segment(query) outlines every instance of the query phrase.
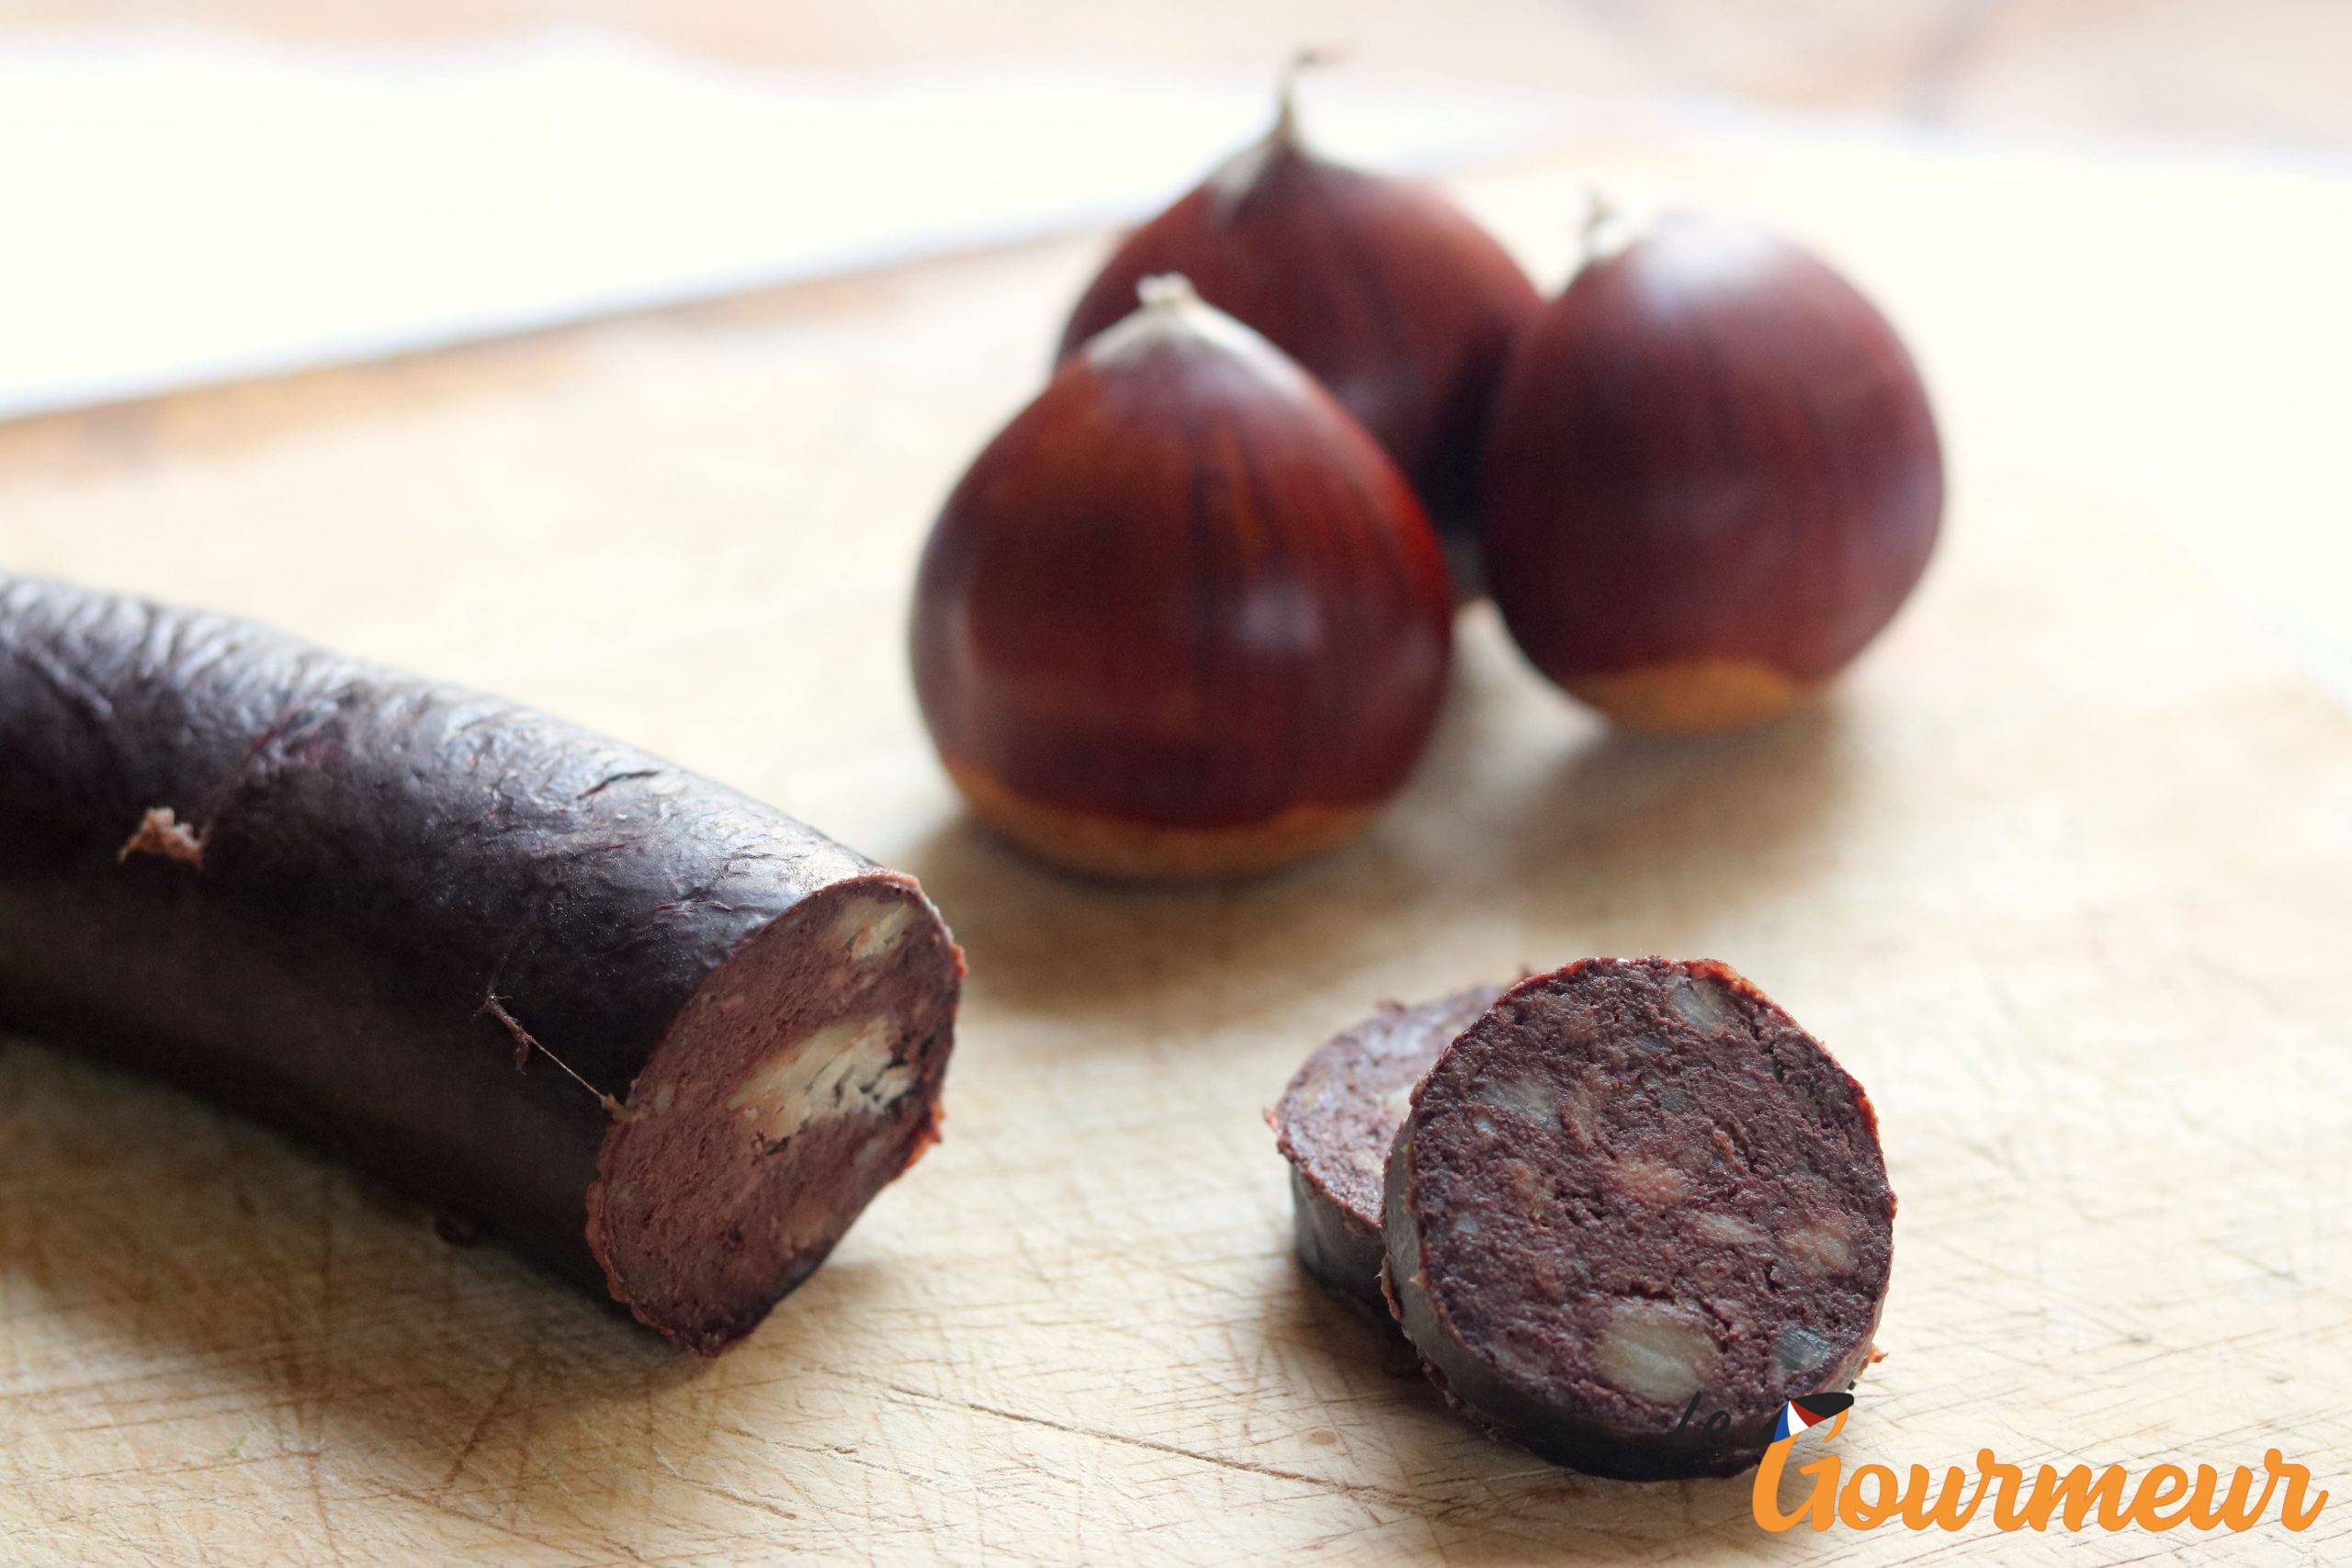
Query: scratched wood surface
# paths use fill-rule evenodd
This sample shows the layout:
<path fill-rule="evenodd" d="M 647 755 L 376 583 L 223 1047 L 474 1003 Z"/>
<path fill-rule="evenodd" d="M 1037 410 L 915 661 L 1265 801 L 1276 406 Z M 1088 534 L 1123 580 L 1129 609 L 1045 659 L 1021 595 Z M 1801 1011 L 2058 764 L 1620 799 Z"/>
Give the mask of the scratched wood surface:
<path fill-rule="evenodd" d="M 0 1049 L 0 1561 L 299 1562 L 487 1557 L 530 1563 L 766 1559 L 1224 1562 L 1305 1555 L 1615 1562 L 2136 1559 L 2162 1547 L 2215 1561 L 2323 1558 L 2352 1543 L 2352 1040 L 2344 1004 L 2352 868 L 2352 720 L 2324 685 L 2347 571 L 2346 202 L 2339 187 L 2237 170 L 1692 138 L 1579 147 L 1462 186 L 1550 281 L 1564 268 L 1582 180 L 1735 206 L 1814 239 L 1868 282 L 1910 331 L 1939 393 L 1955 467 L 1948 544 L 1916 604 L 1826 710 L 1752 738 L 1674 745 L 1610 736 L 1532 678 L 1486 615 L 1464 620 L 1458 688 L 1422 774 L 1366 841 L 1284 879 L 1206 892 L 1103 892 L 1031 869 L 966 823 L 922 740 L 902 673 L 902 593 L 930 510 L 973 448 L 1027 393 L 1097 241 L 981 257 L 514 344 L 176 399 L 0 430 L 0 559 L 262 615 L 349 649 L 525 696 L 750 788 L 923 877 L 973 962 L 945 1144 L 876 1205 L 824 1272 L 729 1358 L 691 1362 L 487 1247 L 452 1249 L 415 1213 L 251 1127 L 21 1041 Z M 1773 991 L 1871 1088 L 1902 1205 L 1884 1350 L 1839 1449 L 1853 1461 L 2254 1462 L 2277 1445 L 2339 1495 L 2302 1538 L 1761 1536 L 1743 1481 L 1640 1487 L 1577 1479 L 1468 1433 L 1371 1330 L 1308 1289 L 1290 1262 L 1283 1175 L 1261 1117 L 1306 1047 L 1371 1006 L 1587 953 L 1716 954 Z"/>

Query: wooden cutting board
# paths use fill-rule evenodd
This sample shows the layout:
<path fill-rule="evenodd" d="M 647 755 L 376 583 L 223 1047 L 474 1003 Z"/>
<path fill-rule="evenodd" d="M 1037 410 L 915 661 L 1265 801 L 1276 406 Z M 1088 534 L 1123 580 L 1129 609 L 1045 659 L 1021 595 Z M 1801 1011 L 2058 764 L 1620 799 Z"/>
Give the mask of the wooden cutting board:
<path fill-rule="evenodd" d="M 1674 745 L 1611 736 L 1532 676 L 1486 613 L 1464 617 L 1457 691 L 1420 777 L 1366 841 L 1284 878 L 1216 890 L 1111 892 L 1034 870 L 970 827 L 930 760 L 903 676 L 903 593 L 929 513 L 972 449 L 1030 393 L 1097 241 L 984 256 L 514 344 L 208 393 L 0 430 L 0 559 L 264 616 L 342 648 L 526 697 L 741 785 L 922 876 L 972 958 L 946 1143 L 876 1205 L 831 1265 L 734 1354 L 689 1361 L 605 1312 L 241 1122 L 22 1042 L 0 1054 L 0 1560 L 34 1562 L 735 1561 L 774 1556 L 1061 1562 L 1401 1556 L 1682 1562 L 1765 1556 L 1744 1482 L 1636 1486 L 1579 1479 L 1482 1438 L 1448 1416 L 1388 1342 L 1305 1284 L 1289 1258 L 1284 1176 L 1261 1117 L 1307 1046 L 1374 1005 L 1592 953 L 1719 955 L 1755 977 L 1830 1044 L 1876 1097 L 1901 1209 L 1883 1361 L 1838 1448 L 1850 1463 L 2252 1462 L 2276 1445 L 2341 1495 L 2302 1537 L 1830 1535 L 1796 1547 L 1827 1561 L 1917 1561 L 1929 1554 L 2272 1561 L 2352 1543 L 2352 719 L 2332 696 L 2349 570 L 2345 186 L 2283 174 L 1871 144 L 1666 134 L 1641 146 L 1589 143 L 1463 186 L 1550 282 L 1565 269 L 1586 179 L 1746 210 L 1814 240 L 1868 283 L 1908 330 L 1939 397 L 1955 478 L 1947 543 L 1920 597 L 1824 711 L 1752 737 Z"/>

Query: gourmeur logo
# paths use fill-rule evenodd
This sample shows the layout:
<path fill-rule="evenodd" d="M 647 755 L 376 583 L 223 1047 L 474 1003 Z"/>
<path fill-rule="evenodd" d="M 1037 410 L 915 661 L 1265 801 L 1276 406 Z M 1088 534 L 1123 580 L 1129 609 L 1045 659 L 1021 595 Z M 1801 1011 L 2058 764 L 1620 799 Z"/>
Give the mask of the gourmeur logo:
<path fill-rule="evenodd" d="M 1979 1449 L 1973 1470 L 1949 1465 L 1939 1479 L 1927 1465 L 1912 1464 L 1901 1475 L 1889 1464 L 1861 1463 L 1848 1471 L 1839 1456 L 1826 1447 L 1841 1434 L 1854 1397 L 1848 1393 L 1807 1395 L 1784 1405 L 1751 1485 L 1751 1508 L 1757 1524 L 1776 1534 L 1798 1528 L 1872 1529 L 1891 1523 L 1907 1530 L 1956 1532 L 1974 1523 L 2000 1531 L 2174 1529 L 2246 1531 L 2263 1523 L 2277 1495 L 2277 1523 L 2289 1531 L 2305 1531 L 2315 1522 L 2330 1494 L 2312 1489 L 2310 1470 L 2269 1448 L 2258 1466 L 2239 1465 L 2225 1477 L 2213 1465 L 2155 1464 L 2134 1480 L 2122 1465 L 2041 1465 L 2029 1476 L 2023 1466 L 1999 1461 L 1990 1449 Z M 1826 1427 L 1806 1444 L 1822 1451 L 1793 1470 L 1809 1483 L 1795 1508 L 1783 1511 L 1779 1501 L 1801 1438 L 1823 1421 Z"/>

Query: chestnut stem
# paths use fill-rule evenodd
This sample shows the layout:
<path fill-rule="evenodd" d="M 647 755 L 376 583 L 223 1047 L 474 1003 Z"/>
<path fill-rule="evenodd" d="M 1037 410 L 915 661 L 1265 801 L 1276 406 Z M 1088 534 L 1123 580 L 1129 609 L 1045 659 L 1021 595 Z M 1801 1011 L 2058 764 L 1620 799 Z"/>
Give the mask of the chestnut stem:
<path fill-rule="evenodd" d="M 1639 212 L 1631 212 L 1609 198 L 1598 186 L 1586 186 L 1587 211 L 1581 228 L 1582 265 L 1591 265 L 1613 256 L 1629 246 L 1645 228 L 1647 219 Z"/>
<path fill-rule="evenodd" d="M 1137 282 L 1137 297 L 1143 308 L 1159 310 L 1178 309 L 1199 302 L 1199 297 L 1189 278 L 1179 273 L 1148 275 Z"/>
<path fill-rule="evenodd" d="M 1587 209 L 1581 237 L 1588 256 L 1591 255 L 1598 246 L 1603 230 L 1619 217 L 1619 209 L 1598 186 L 1588 186 L 1586 190 Z"/>
<path fill-rule="evenodd" d="M 1305 72 L 1336 63 L 1340 57 L 1338 51 L 1309 47 L 1297 50 L 1290 56 L 1278 75 L 1277 91 L 1277 114 L 1269 136 L 1269 141 L 1288 145 L 1297 142 L 1296 85 L 1299 76 Z"/>
<path fill-rule="evenodd" d="M 1259 344 L 1255 334 L 1204 302 L 1186 276 L 1173 272 L 1148 275 L 1136 283 L 1139 308 L 1087 343 L 1085 360 L 1098 367 L 1113 365 L 1179 337 L 1213 337 L 1233 346 L 1237 340 Z"/>

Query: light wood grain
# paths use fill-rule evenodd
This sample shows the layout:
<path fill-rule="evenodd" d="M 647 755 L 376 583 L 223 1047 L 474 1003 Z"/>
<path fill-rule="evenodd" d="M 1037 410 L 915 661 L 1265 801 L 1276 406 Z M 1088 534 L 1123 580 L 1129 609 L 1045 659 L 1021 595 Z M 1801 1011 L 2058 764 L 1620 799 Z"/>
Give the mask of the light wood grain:
<path fill-rule="evenodd" d="M 1027 395 L 1094 243 L 1045 247 L 514 344 L 0 429 L 0 548 L 10 564 L 255 613 L 343 648 L 524 696 L 745 786 L 921 874 L 967 943 L 974 966 L 944 1145 L 876 1205 L 831 1265 L 736 1354 L 691 1363 L 486 1247 L 453 1251 L 416 1215 L 247 1126 L 25 1043 L 0 1051 L 0 1559 L 107 1562 L 830 1559 L 1223 1562 L 1304 1555 L 1658 1562 L 2145 1557 L 2271 1562 L 2352 1543 L 2352 1051 L 2342 1002 L 2352 869 L 2352 724 L 2313 674 L 2327 628 L 2281 637 L 2265 617 L 2340 602 L 2346 573 L 2343 255 L 2352 206 L 2255 174 L 1688 139 L 1640 149 L 1591 144 L 1464 190 L 1550 278 L 1562 270 L 1584 177 L 1760 212 L 1823 244 L 1889 303 L 1928 363 L 1955 459 L 1949 542 L 1919 599 L 1825 712 L 1748 739 L 1670 746 L 1609 736 L 1531 676 L 1484 614 L 1464 620 L 1459 686 L 1423 774 L 1366 842 L 1283 880 L 1216 891 L 1108 893 L 1031 869 L 965 824 L 920 735 L 902 673 L 902 595 L 930 510 L 973 447 Z M 2277 1444 L 2339 1493 L 2309 1536 L 2214 1540 L 1835 1535 L 1775 1545 L 1751 1526 L 1745 1482 L 1641 1487 L 1577 1479 L 1468 1433 L 1373 1333 L 1306 1287 L 1289 1260 L 1283 1174 L 1260 1118 L 1306 1047 L 1372 1004 L 1592 952 L 1715 954 L 1746 970 L 1832 1045 L 1877 1098 L 1901 1211 L 1883 1363 L 1840 1446 L 1850 1459 L 2249 1462 Z M 2292 560 L 2256 584 L 2230 556 Z"/>

